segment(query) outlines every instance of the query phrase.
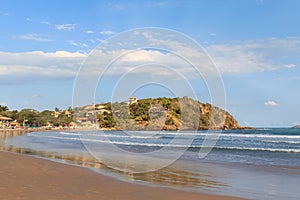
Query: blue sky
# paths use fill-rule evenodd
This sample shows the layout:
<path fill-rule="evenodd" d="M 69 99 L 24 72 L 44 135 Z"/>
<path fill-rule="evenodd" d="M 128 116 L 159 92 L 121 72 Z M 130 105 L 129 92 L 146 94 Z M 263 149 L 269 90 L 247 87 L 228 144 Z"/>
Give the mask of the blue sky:
<path fill-rule="evenodd" d="M 227 102 L 226 109 L 236 117 L 241 125 L 272 127 L 288 127 L 300 123 L 300 95 L 299 91 L 300 83 L 300 24 L 299 1 L 260 0 L 188 1 L 76 1 L 1 0 L 0 5 L 0 104 L 6 105 L 11 109 L 33 108 L 38 110 L 51 109 L 55 107 L 66 108 L 72 105 L 73 86 L 76 74 L 82 63 L 93 49 L 105 40 L 127 30 L 145 27 L 158 27 L 170 29 L 180 32 L 192 38 L 207 51 L 219 68 L 224 84 Z M 109 93 L 114 87 L 109 84 L 117 80 L 118 76 L 106 77 L 106 85 L 97 100 L 101 102 L 110 100 Z M 146 88 L 137 92 L 139 98 L 153 96 L 170 95 L 165 91 L 152 91 Z M 201 93 L 200 85 L 197 94 L 200 100 L 209 102 L 209 98 Z M 199 80 L 191 80 L 196 89 Z"/>

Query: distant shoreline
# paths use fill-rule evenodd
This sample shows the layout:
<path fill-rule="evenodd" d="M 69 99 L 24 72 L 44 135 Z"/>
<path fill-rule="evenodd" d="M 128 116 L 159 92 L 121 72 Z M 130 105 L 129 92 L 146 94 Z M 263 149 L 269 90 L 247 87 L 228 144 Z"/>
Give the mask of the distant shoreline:
<path fill-rule="evenodd" d="M 27 129 L 21 128 L 13 129 L 9 128 L 5 129 L 0 129 L 0 133 L 3 132 L 16 132 L 25 133 L 41 131 L 45 132 L 54 131 L 86 131 L 93 130 L 112 131 L 194 131 L 196 130 L 190 129 L 146 129 L 134 130 L 128 129 L 108 128 L 96 128 L 86 127 L 66 128 L 58 128 L 60 127 L 55 128 L 51 128 L 51 129 L 43 127 L 38 127 L 40 128 L 25 128 Z M 231 129 L 197 129 L 196 131 L 202 131 L 209 130 L 218 131 L 222 131 L 227 130 L 225 131 L 232 130 L 254 130 L 257 128 L 251 127 L 246 127 L 242 126 L 237 128 Z"/>

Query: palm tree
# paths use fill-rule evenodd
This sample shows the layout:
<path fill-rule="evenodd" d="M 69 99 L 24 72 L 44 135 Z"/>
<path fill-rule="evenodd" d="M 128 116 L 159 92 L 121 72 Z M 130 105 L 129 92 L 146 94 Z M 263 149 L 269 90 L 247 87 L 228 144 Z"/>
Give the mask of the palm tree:
<path fill-rule="evenodd" d="M 0 105 L 0 112 L 4 112 L 9 110 L 7 106 L 4 106 Z"/>

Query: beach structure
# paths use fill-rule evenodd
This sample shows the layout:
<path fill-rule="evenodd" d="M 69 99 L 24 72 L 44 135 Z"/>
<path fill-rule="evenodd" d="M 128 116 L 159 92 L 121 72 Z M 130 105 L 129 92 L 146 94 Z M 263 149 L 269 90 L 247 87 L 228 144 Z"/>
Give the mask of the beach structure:
<path fill-rule="evenodd" d="M 10 126 L 10 122 L 12 121 L 12 118 L 1 116 L 0 117 L 0 128 L 6 128 Z"/>
<path fill-rule="evenodd" d="M 84 123 L 88 122 L 88 118 L 86 117 L 79 117 L 75 118 L 75 121 L 79 123 Z"/>
<path fill-rule="evenodd" d="M 10 127 L 13 128 L 20 128 L 20 123 L 16 122 L 18 121 L 12 121 L 14 122 L 10 122 Z"/>
<path fill-rule="evenodd" d="M 96 122 L 96 118 L 94 116 L 90 116 L 88 117 L 77 117 L 75 118 L 75 122 L 73 126 L 79 127 L 83 127 L 90 128 L 96 126 L 94 125 Z"/>

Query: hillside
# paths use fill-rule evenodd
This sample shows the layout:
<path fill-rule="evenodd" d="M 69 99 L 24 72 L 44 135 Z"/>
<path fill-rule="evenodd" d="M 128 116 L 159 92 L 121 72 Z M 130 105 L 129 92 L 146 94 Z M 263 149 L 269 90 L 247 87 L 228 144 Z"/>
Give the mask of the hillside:
<path fill-rule="evenodd" d="M 240 127 L 236 119 L 226 111 L 205 102 L 205 104 L 187 97 L 179 98 L 167 98 L 166 97 L 153 99 L 151 98 L 138 100 L 138 101 L 129 105 L 127 102 L 116 103 L 110 104 L 112 103 L 99 104 L 95 105 L 95 110 L 98 122 L 100 127 L 106 129 L 138 130 L 186 130 L 197 129 L 201 130 L 214 129 L 244 129 L 249 127 Z"/>

